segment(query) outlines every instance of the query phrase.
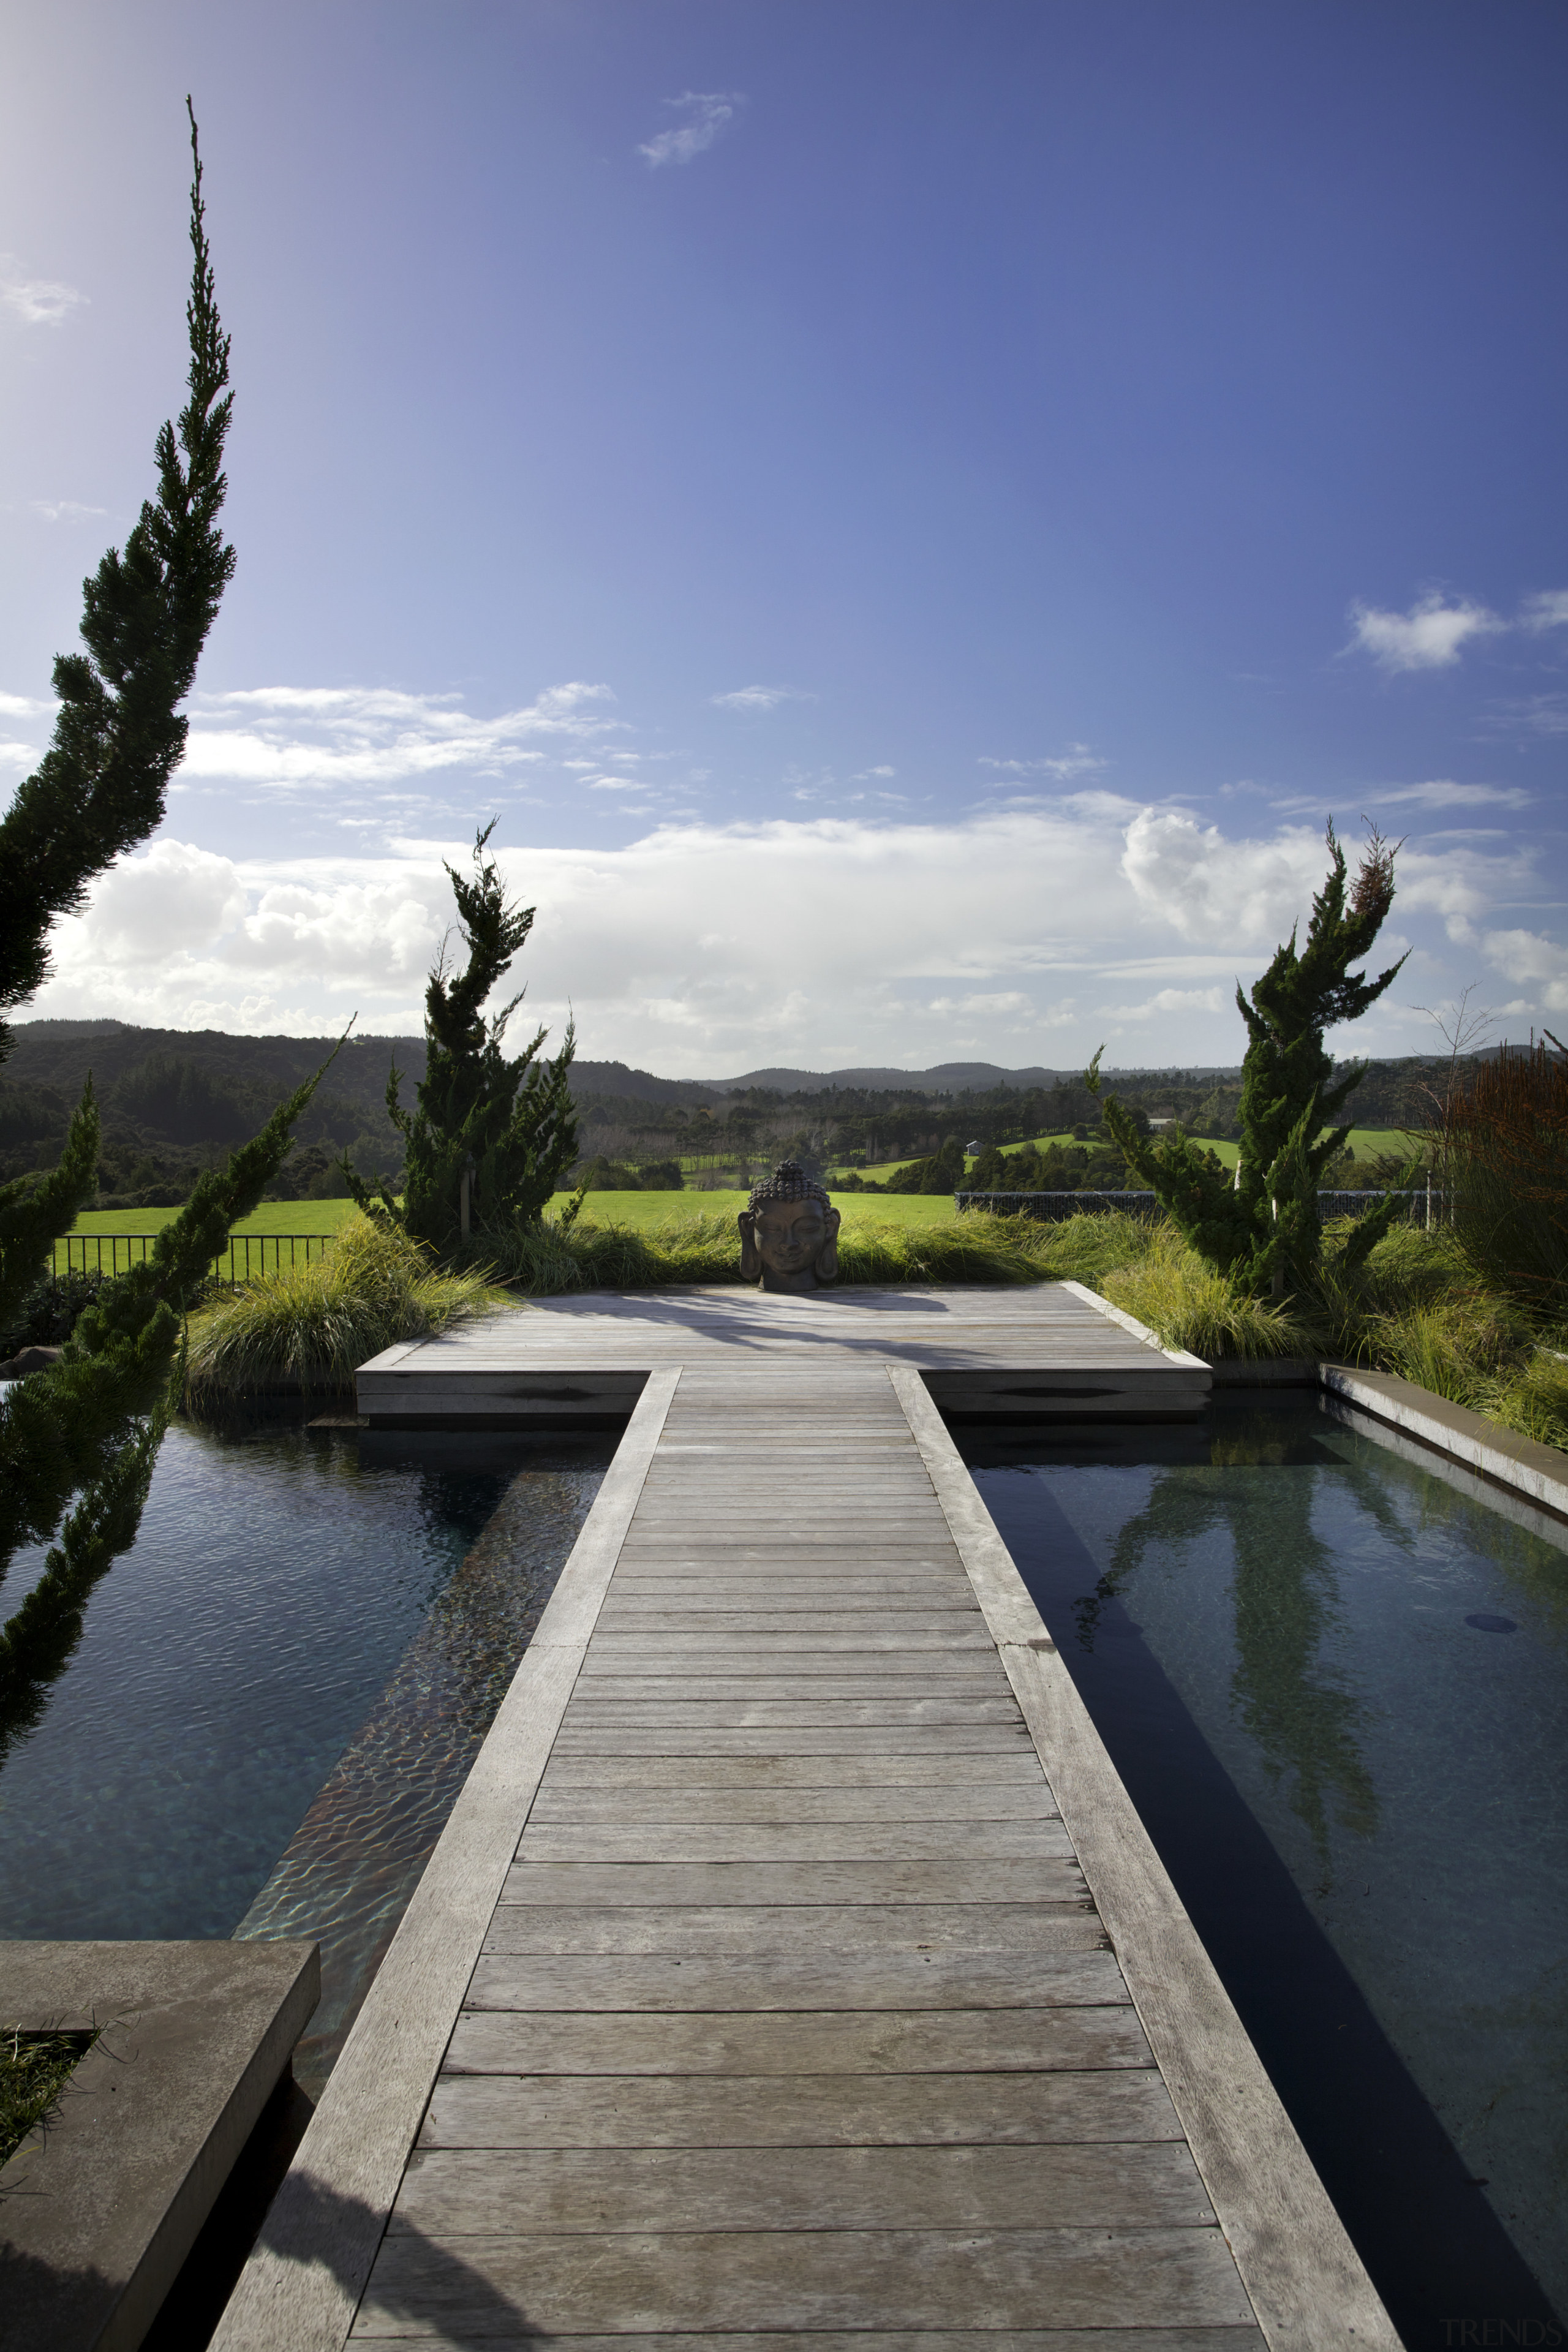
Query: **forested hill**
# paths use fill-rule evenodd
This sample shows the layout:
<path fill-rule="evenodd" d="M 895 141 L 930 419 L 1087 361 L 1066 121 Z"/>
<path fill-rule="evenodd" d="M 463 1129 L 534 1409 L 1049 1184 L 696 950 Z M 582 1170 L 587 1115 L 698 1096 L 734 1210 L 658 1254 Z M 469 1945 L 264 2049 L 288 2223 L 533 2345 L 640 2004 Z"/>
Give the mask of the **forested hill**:
<path fill-rule="evenodd" d="M 729 1080 L 668 1080 L 617 1062 L 578 1061 L 573 1073 L 585 1154 L 667 1158 L 673 1148 L 706 1159 L 792 1149 L 809 1156 L 854 1151 L 868 1159 L 935 1150 L 952 1128 L 961 1141 L 1016 1141 L 1033 1134 L 1098 1122 L 1099 1108 L 1076 1074 L 963 1063 L 919 1071 L 869 1068 L 820 1074 L 780 1066 Z M 143 1028 L 110 1021 L 36 1021 L 16 1025 L 15 1050 L 0 1072 L 0 1178 L 53 1164 L 70 1112 L 90 1072 L 104 1116 L 100 1200 L 152 1204 L 163 1194 L 184 1198 L 194 1173 L 257 1129 L 280 1100 L 331 1053 L 332 1040 Z M 396 1175 L 402 1146 L 384 1107 L 389 1066 L 396 1062 L 409 1103 L 426 1066 L 422 1036 L 352 1036 L 342 1045 L 297 1132 L 298 1143 L 279 1181 L 282 1198 L 342 1192 L 337 1160 L 346 1150 L 366 1174 Z M 1153 1117 L 1176 1117 L 1205 1136 L 1233 1132 L 1240 1071 L 1203 1068 L 1107 1073 L 1108 1085 Z M 1415 1059 L 1372 1064 L 1353 1102 L 1356 1121 L 1373 1128 L 1425 1125 L 1441 1064 Z"/>

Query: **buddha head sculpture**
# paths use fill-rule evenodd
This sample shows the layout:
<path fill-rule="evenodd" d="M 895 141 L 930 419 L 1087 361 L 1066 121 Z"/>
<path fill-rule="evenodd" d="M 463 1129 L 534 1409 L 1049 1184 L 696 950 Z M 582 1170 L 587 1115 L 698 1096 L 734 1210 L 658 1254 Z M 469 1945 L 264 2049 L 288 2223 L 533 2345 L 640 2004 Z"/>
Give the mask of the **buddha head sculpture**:
<path fill-rule="evenodd" d="M 831 1205 L 826 1191 L 792 1160 L 785 1160 L 751 1192 L 748 1207 L 737 1218 L 742 1238 L 742 1277 L 760 1281 L 763 1291 L 800 1293 L 837 1279 L 839 1212 Z"/>

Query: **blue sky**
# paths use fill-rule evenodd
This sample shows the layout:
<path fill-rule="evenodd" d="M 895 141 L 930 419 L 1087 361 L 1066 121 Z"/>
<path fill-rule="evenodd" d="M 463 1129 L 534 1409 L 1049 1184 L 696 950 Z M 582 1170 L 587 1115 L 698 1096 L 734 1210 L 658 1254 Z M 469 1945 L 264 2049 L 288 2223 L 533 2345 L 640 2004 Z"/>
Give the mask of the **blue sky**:
<path fill-rule="evenodd" d="M 80 579 L 147 489 L 153 431 L 180 396 L 186 88 L 201 117 L 219 298 L 236 350 L 229 520 L 240 566 L 199 675 L 190 754 L 160 837 L 100 885 L 37 1009 L 251 1029 L 409 1024 L 449 908 L 439 867 L 490 814 L 515 887 L 541 908 L 527 972 L 542 1018 L 575 1007 L 584 1049 L 674 1073 L 981 1056 L 1006 1063 L 1237 1058 L 1232 978 L 1253 976 L 1321 874 L 1323 819 L 1407 835 L 1392 936 L 1414 952 L 1395 992 L 1341 1049 L 1416 1051 L 1436 1034 L 1424 1013 L 1472 985 L 1500 1034 L 1568 1018 L 1561 786 L 1568 744 L 1563 115 L 1568 16 L 1544 5 L 1145 5 L 1143 0 L 572 0 L 570 5 L 112 5 L 63 1 L 13 26 L 0 115 L 0 354 L 7 406 L 0 725 L 14 778 L 47 735 L 49 657 L 73 636 Z"/>

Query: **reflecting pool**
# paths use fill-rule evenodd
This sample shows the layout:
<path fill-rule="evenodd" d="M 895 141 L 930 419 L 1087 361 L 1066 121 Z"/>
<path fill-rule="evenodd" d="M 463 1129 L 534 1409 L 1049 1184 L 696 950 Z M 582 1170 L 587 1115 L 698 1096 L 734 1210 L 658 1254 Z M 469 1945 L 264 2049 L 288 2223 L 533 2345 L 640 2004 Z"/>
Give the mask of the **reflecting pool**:
<path fill-rule="evenodd" d="M 178 1423 L 164 1438 L 138 1541 L 90 1596 L 82 1638 L 33 1723 L 0 1755 L 0 1937 L 173 1938 L 254 1934 L 318 1936 L 323 1943 L 323 2000 L 296 2064 L 306 2087 L 317 2089 L 428 1854 L 600 1484 L 614 1440 L 406 1434 L 269 1424 L 225 1432 Z M 41 1552 L 18 1557 L 0 1598 L 9 1614 L 42 1569 Z"/>
<path fill-rule="evenodd" d="M 1475 2341 L 1444 2330 L 1461 2316 L 1545 2325 L 1568 2304 L 1568 1528 L 1331 1402 L 1217 1400 L 1203 1427 L 1066 1432 L 1049 1441 L 991 1435 L 964 1446 L 976 1480 L 1187 1907 L 1407 2342 Z M 1531 2333 L 1497 2341 L 1568 2341 Z"/>

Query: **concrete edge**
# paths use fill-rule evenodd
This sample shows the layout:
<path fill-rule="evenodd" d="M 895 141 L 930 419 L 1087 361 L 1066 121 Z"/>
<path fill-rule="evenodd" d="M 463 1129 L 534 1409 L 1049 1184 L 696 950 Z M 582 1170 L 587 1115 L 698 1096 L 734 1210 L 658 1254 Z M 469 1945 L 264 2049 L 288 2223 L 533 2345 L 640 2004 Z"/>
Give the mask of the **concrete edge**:
<path fill-rule="evenodd" d="M 1568 1518 L 1568 1465 L 1559 1450 L 1506 1430 L 1470 1409 L 1453 1403 L 1399 1377 L 1324 1361 L 1318 1368 L 1320 1385 L 1375 1418 L 1443 1453 L 1482 1477 L 1522 1494 L 1536 1505 Z"/>
<path fill-rule="evenodd" d="M 319 1946 L 298 1938 L 248 1946 L 218 1939 L 180 1943 L 23 1943 L 7 1945 L 6 2022 L 35 2031 L 110 2029 L 79 2064 L 47 2135 L 31 2134 L 5 2168 L 5 2247 L 34 2271 L 11 2308 L 6 2342 L 62 2352 L 79 2340 L 100 2352 L 136 2352 L 176 2277 L 321 1998 Z M 50 2276 L 66 2303 L 51 2311 Z M 89 2320 L 81 2294 L 103 2306 Z"/>
<path fill-rule="evenodd" d="M 1064 1280 L 1058 1286 L 1082 1300 L 1105 1318 L 1117 1324 L 1148 1348 L 1179 1368 L 1210 1372 L 1210 1367 L 1205 1360 L 1185 1351 L 1165 1347 L 1152 1330 L 1087 1286 L 1073 1280 Z"/>
<path fill-rule="evenodd" d="M 211 2344 L 215 2352 L 339 2352 L 346 2342 L 437 2074 L 620 1551 L 680 1375 L 679 1367 L 650 1375 L 581 1534 L 384 1960 Z"/>
<path fill-rule="evenodd" d="M 1343 2352 L 1347 2343 L 1399 2352 L 1400 2340 L 1308 2157 L 940 1415 L 916 1376 L 891 1367 L 889 1372 L 1021 1708 L 1248 2296 L 1272 2352 Z"/>

